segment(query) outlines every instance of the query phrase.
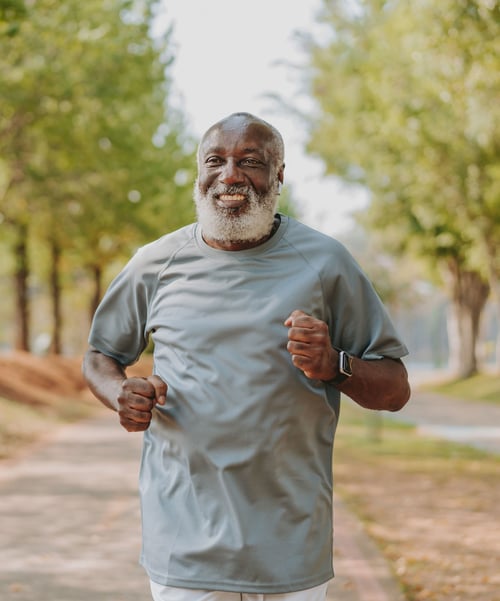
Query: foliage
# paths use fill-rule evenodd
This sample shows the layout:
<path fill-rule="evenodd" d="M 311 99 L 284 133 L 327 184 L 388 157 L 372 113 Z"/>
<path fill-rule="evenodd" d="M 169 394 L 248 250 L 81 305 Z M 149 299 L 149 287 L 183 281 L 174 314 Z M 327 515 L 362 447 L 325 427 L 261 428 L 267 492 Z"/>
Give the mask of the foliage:
<path fill-rule="evenodd" d="M 21 21 L 26 15 L 26 9 L 24 0 L 0 0 L 0 38 L 5 35 L 8 36 L 14 36 L 19 30 Z"/>
<path fill-rule="evenodd" d="M 325 47 L 317 46 L 312 50 L 312 62 L 315 73 L 312 84 L 321 112 L 312 129 L 310 149 L 324 159 L 329 171 L 350 180 L 367 184 L 374 196 L 367 222 L 379 229 L 389 245 L 398 250 L 408 250 L 437 259 L 452 255 L 479 267 L 483 264 L 475 239 L 476 233 L 470 217 L 473 213 L 498 226 L 500 219 L 498 161 L 500 150 L 497 133 L 500 120 L 500 109 L 496 100 L 499 88 L 500 15 L 496 3 L 481 1 L 410 2 L 406 0 L 395 2 L 369 0 L 356 3 L 358 10 L 351 13 L 343 2 L 326 1 L 324 20 L 332 26 L 332 42 Z"/>
<path fill-rule="evenodd" d="M 288 185 L 283 188 L 280 196 L 279 201 L 278 211 L 286 215 L 293 217 L 297 217 L 297 209 L 294 201 L 293 194 L 293 190 Z"/>
<path fill-rule="evenodd" d="M 483 278 L 488 277 L 493 289 L 499 276 L 500 218 L 500 147 L 498 135 L 500 120 L 498 93 L 500 86 L 500 10 L 498 3 L 487 0 L 446 0 L 442 2 L 398 0 L 360 0 L 356 2 L 324 0 L 323 20 L 330 30 L 330 39 L 324 44 L 311 42 L 309 50 L 313 73 L 310 84 L 319 111 L 312 117 L 309 150 L 323 159 L 328 172 L 367 186 L 372 193 L 372 202 L 361 221 L 380 235 L 385 247 L 395 253 L 422 257 L 434 279 L 441 280 L 443 272 L 477 272 Z"/>
<path fill-rule="evenodd" d="M 164 101 L 168 92 L 164 71 L 170 57 L 148 37 L 148 20 L 128 23 L 120 19 L 120 2 L 105 3 L 96 0 L 87 3 L 65 2 L 45 11 L 40 1 L 22 32 L 7 49 L 6 61 L 12 68 L 4 70 L 8 93 L 2 100 L 4 141 L 1 149 L 9 164 L 11 181 L 16 193 L 7 196 L 3 207 L 7 218 L 40 211 L 37 220 L 47 218 L 41 229 L 70 238 L 94 257 L 104 247 L 133 247 L 135 237 L 159 232 L 158 213 L 159 197 L 173 198 L 180 187 L 175 185 L 178 169 L 187 169 L 190 162 L 182 148 L 182 119 L 175 113 L 166 114 Z M 172 210 L 170 218 L 175 226 L 179 213 Z M 22 184 L 28 191 L 19 194 Z M 103 251 L 100 261 L 108 259 Z"/>
<path fill-rule="evenodd" d="M 193 177 L 193 147 L 181 114 L 169 108 L 170 31 L 153 39 L 150 30 L 156 6 L 155 1 L 101 0 L 56 2 L 52 0 L 39 0 L 32 6 L 17 35 L 1 40 L 0 65 L 2 92 L 0 104 L 0 226 L 4 230 L 22 225 L 28 226 L 31 246 L 37 248 L 46 243 L 61 260 L 61 268 L 69 282 L 76 271 L 89 268 L 101 278 L 107 266 L 125 258 L 139 245 L 192 219 L 191 184 Z"/>

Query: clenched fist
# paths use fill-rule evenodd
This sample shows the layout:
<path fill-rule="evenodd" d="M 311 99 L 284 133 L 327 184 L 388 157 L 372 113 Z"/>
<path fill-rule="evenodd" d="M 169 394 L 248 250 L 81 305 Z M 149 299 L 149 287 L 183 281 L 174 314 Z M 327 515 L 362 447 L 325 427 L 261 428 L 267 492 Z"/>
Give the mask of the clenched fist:
<path fill-rule="evenodd" d="M 332 347 L 328 327 L 326 323 L 299 310 L 294 310 L 284 322 L 285 326 L 289 327 L 287 349 L 291 354 L 293 364 L 302 371 L 308 378 L 328 381 L 336 376 L 337 351 Z"/>
<path fill-rule="evenodd" d="M 121 425 L 129 432 L 144 431 L 149 427 L 152 417 L 152 411 L 157 404 L 164 405 L 166 401 L 167 385 L 156 374 L 145 378 L 134 377 L 123 380 L 120 392 L 117 399 L 119 407 L 118 410 Z"/>

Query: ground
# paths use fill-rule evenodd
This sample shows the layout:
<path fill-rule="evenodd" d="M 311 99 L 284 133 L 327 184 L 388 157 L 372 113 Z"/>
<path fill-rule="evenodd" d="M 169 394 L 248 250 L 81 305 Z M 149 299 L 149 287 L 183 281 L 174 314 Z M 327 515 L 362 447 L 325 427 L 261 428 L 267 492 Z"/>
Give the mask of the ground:
<path fill-rule="evenodd" d="M 500 575 L 498 568 L 500 556 L 500 539 L 497 529 L 500 501 L 500 458 L 470 448 L 416 435 L 413 429 L 407 426 L 385 425 L 380 441 L 372 440 L 364 428 L 348 419 L 343 424 L 341 415 L 334 462 L 334 474 L 337 492 L 362 520 L 368 533 L 379 544 L 404 588 L 409 601 L 499 601 Z"/>
<path fill-rule="evenodd" d="M 0 355 L 0 427 L 0 460 L 10 457 L 24 451 L 33 443 L 50 434 L 58 425 L 79 420 L 103 409 L 87 388 L 81 373 L 81 357 L 44 356 L 40 357 L 24 352 L 14 352 Z M 140 364 L 131 368 L 130 373 L 141 375 L 150 372 L 151 360 L 146 357 Z"/>
<path fill-rule="evenodd" d="M 367 530 L 380 546 L 405 589 L 408 601 L 498 601 L 500 544 L 497 528 L 500 499 L 498 482 L 499 460 L 489 456 L 453 448 L 439 443 L 417 441 L 412 444 L 410 431 L 396 430 L 384 432 L 382 445 L 359 437 L 359 427 L 349 425 L 349 420 L 342 416 L 337 437 L 334 472 L 337 492 L 364 522 Z M 13 353 L 0 356 L 0 459 L 19 453 L 62 423 L 74 420 L 104 410 L 86 389 L 80 370 L 81 358 L 37 357 L 24 353 Z M 139 376 L 150 371 L 150 360 L 132 370 Z M 400 439 L 409 441 L 406 450 Z"/>
<path fill-rule="evenodd" d="M 86 388 L 81 373 L 81 359 L 56 356 L 44 357 L 38 357 L 28 353 L 14 352 L 0 356 L 0 396 L 25 404 L 37 407 L 49 406 L 57 403 L 58 398 L 76 397 L 80 398 L 87 395 Z"/>

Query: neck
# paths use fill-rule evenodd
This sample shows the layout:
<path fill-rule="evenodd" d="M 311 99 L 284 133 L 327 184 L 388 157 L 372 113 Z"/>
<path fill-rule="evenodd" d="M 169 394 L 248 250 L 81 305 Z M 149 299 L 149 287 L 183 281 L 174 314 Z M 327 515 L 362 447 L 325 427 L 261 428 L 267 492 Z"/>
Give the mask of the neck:
<path fill-rule="evenodd" d="M 228 251 L 234 251 L 247 250 L 261 245 L 272 237 L 279 227 L 280 223 L 280 219 L 277 215 L 274 219 L 272 226 L 268 234 L 257 240 L 234 241 L 220 240 L 205 237 L 202 233 L 203 238 L 207 245 L 216 249 Z"/>

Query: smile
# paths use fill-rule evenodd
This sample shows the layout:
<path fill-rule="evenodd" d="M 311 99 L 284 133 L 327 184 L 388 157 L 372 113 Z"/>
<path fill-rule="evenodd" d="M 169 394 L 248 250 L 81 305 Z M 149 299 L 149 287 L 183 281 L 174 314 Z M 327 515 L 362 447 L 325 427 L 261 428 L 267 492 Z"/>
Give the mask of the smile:
<path fill-rule="evenodd" d="M 222 207 L 231 209 L 238 208 L 243 205 L 246 201 L 246 196 L 242 194 L 221 194 L 217 199 L 217 205 Z"/>

